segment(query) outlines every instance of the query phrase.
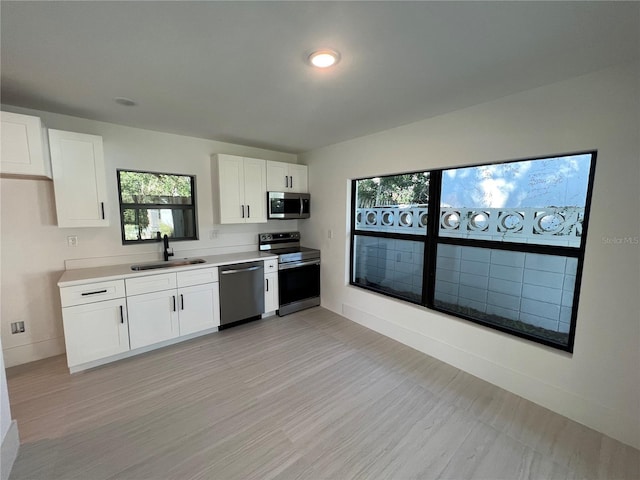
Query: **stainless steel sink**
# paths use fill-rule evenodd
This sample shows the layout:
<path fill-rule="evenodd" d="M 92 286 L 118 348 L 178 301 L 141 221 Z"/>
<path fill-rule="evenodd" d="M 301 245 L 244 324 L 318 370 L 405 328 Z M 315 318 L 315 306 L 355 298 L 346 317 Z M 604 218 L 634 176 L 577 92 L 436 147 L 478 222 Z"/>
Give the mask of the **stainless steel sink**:
<path fill-rule="evenodd" d="M 206 263 L 205 259 L 192 259 L 184 258 L 186 259 L 159 262 L 134 265 L 131 266 L 131 270 L 136 271 L 140 271 L 156 269 L 168 268 L 198 264 Z"/>

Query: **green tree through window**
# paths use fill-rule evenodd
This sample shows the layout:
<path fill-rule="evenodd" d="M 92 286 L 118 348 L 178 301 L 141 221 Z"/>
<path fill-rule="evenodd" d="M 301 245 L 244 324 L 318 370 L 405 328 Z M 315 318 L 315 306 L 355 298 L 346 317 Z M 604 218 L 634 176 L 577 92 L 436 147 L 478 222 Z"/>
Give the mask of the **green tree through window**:
<path fill-rule="evenodd" d="M 397 205 L 424 205 L 428 204 L 429 185 L 429 177 L 428 172 L 418 172 L 405 174 L 359 180 L 358 184 L 358 208 L 375 207 Z"/>

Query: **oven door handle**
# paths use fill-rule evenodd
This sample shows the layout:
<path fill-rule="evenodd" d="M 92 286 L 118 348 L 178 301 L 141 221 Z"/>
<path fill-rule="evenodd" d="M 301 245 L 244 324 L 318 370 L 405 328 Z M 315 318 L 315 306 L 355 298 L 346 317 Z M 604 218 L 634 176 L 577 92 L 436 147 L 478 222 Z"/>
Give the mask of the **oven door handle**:
<path fill-rule="evenodd" d="M 311 261 L 300 262 L 280 264 L 279 266 L 279 270 L 284 270 L 296 268 L 305 266 L 318 265 L 320 264 L 320 259 L 309 260 Z"/>

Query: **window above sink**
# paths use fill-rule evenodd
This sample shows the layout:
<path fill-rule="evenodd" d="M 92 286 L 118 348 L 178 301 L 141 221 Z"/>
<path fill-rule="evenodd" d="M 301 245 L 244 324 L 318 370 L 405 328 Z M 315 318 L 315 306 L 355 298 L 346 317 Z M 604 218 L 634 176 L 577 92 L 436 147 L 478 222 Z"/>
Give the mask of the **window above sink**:
<path fill-rule="evenodd" d="M 197 240 L 197 224 L 195 190 L 195 176 L 176 174 L 125 170 L 117 170 L 122 238 L 123 244 L 134 244 L 148 242 L 155 242 L 160 237 L 166 235 L 173 240 Z"/>

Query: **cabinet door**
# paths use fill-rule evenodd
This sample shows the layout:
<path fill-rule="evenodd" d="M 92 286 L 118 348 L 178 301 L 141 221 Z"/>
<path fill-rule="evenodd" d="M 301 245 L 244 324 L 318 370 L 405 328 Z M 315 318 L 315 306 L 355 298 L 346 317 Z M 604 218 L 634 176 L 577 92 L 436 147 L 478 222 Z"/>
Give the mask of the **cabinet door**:
<path fill-rule="evenodd" d="M 289 174 L 287 164 L 282 162 L 266 161 L 267 175 L 267 191 L 283 192 L 289 190 L 289 180 L 288 176 Z"/>
<path fill-rule="evenodd" d="M 220 326 L 219 290 L 218 282 L 188 287 L 183 287 L 178 290 L 179 304 L 179 332 L 181 336 L 211 328 Z"/>
<path fill-rule="evenodd" d="M 244 165 L 245 191 L 246 219 L 246 223 L 263 223 L 267 222 L 266 190 L 266 161 L 258 159 L 244 158 Z"/>
<path fill-rule="evenodd" d="M 89 304 L 63 308 L 63 319 L 68 367 L 74 366 L 127 351 L 129 350 L 129 337 L 126 302 L 124 298 L 113 300 L 103 301 Z"/>
<path fill-rule="evenodd" d="M 177 291 L 164 291 L 126 297 L 129 315 L 129 332 L 131 348 L 134 349 L 161 342 L 179 336 L 178 315 L 178 306 Z"/>
<path fill-rule="evenodd" d="M 102 138 L 98 136 L 49 129 L 49 135 L 58 227 L 96 227 L 109 225 L 106 208 L 106 188 Z"/>
<path fill-rule="evenodd" d="M 278 299 L 278 272 L 273 273 L 265 274 L 265 313 L 271 312 L 276 310 L 279 308 Z"/>
<path fill-rule="evenodd" d="M 48 150 L 43 134 L 43 130 L 40 118 L 32 116 L 2 111 L 1 116 L 1 132 L 0 143 L 1 147 L 0 158 L 0 173 L 14 175 L 21 175 L 38 176 L 52 178 L 50 160 Z"/>
<path fill-rule="evenodd" d="M 308 167 L 305 165 L 289 164 L 289 181 L 290 191 L 300 193 L 308 193 Z"/>
<path fill-rule="evenodd" d="M 245 203 L 244 184 L 245 186 L 244 158 L 230 155 L 217 155 L 218 179 L 220 218 L 220 224 L 237 223 L 245 223 L 245 218 L 246 212 L 242 209 Z"/>

